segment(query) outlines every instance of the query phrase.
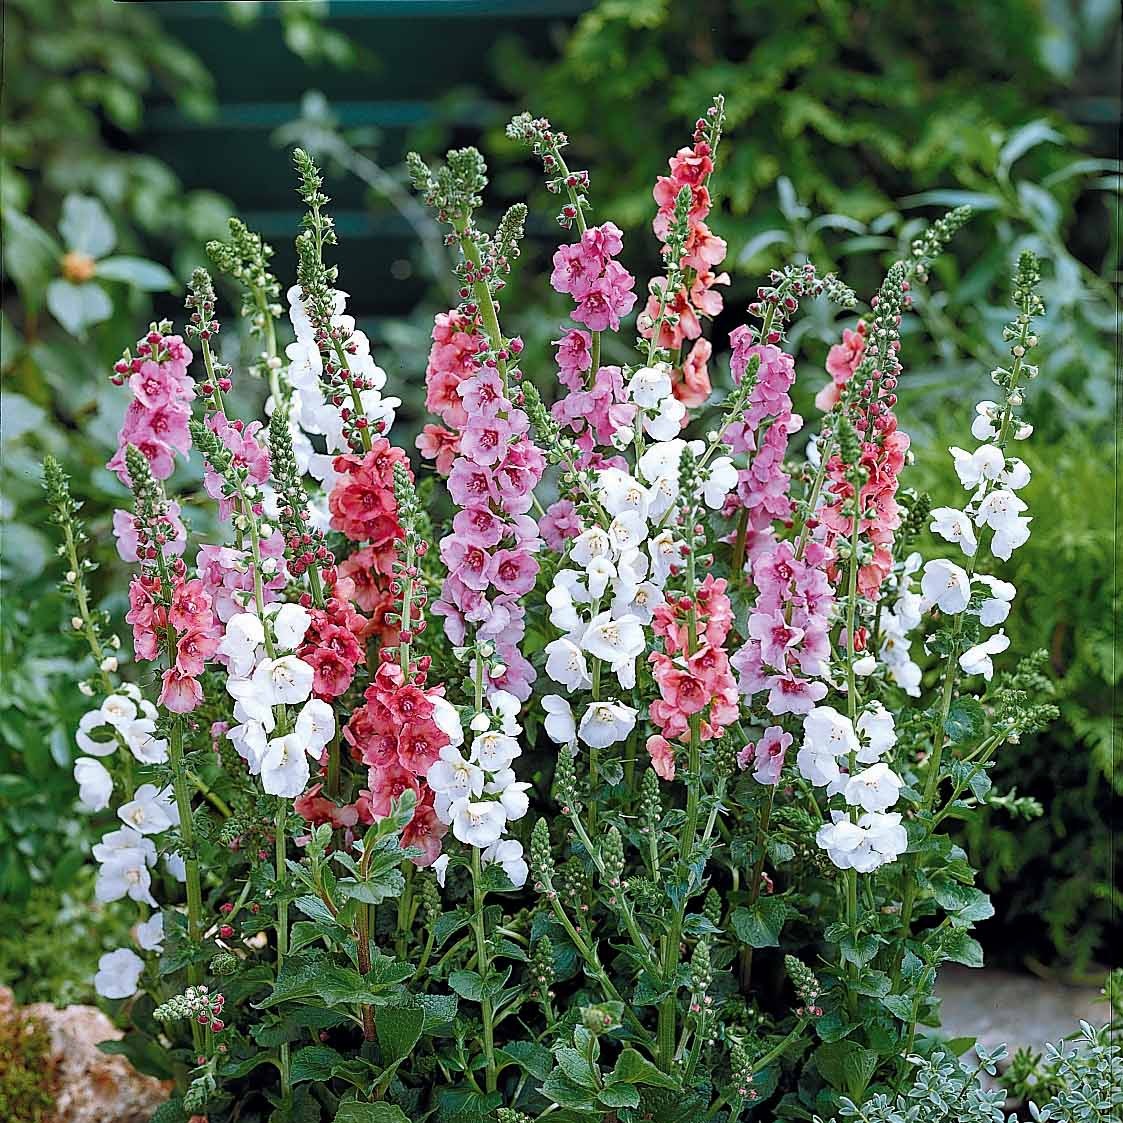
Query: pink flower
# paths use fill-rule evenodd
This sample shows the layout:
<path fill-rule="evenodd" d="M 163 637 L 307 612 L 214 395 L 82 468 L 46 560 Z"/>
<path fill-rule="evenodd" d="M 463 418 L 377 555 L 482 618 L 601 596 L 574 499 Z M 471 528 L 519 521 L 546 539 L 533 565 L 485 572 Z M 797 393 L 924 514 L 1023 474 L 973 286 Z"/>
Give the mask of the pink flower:
<path fill-rule="evenodd" d="M 663 736 L 653 735 L 647 739 L 646 748 L 655 771 L 659 777 L 666 781 L 672 781 L 675 776 L 675 755 L 673 746 Z"/>
<path fill-rule="evenodd" d="M 619 330 L 621 318 L 629 313 L 635 304 L 634 277 L 618 262 L 608 262 L 602 277 L 594 283 L 582 297 L 572 315 L 575 321 L 583 324 L 592 331 Z"/>
<path fill-rule="evenodd" d="M 569 539 L 577 537 L 582 531 L 582 525 L 576 514 L 575 507 L 571 501 L 562 499 L 553 503 L 539 521 L 539 529 L 547 545 L 551 550 L 560 553 Z"/>
<path fill-rule="evenodd" d="M 138 536 L 135 514 L 122 509 L 114 510 L 112 526 L 118 553 L 124 562 L 138 562 Z M 165 517 L 172 527 L 172 537 L 162 544 L 165 556 L 183 556 L 186 544 L 186 530 L 180 516 L 180 508 L 177 502 L 169 501 Z"/>
<path fill-rule="evenodd" d="M 530 554 L 521 549 L 512 550 L 504 549 L 496 552 L 491 559 L 490 571 L 491 582 L 500 592 L 513 596 L 523 596 L 533 588 L 539 568 L 538 564 Z"/>
<path fill-rule="evenodd" d="M 588 245 L 583 240 L 575 244 L 561 245 L 553 255 L 553 267 L 550 282 L 556 292 L 572 295 L 575 300 L 580 300 L 589 294 L 600 277 L 605 261 L 595 247 Z"/>
<path fill-rule="evenodd" d="M 197 679 L 174 668 L 169 668 L 162 673 L 162 689 L 158 700 L 160 704 L 173 713 L 188 713 L 197 708 L 203 701 L 203 691 Z"/>
<path fill-rule="evenodd" d="M 213 628 L 207 629 L 193 628 L 181 634 L 177 642 L 176 670 L 186 676 L 197 677 L 203 673 L 206 660 L 213 656 L 219 645 L 220 637 L 218 630 Z"/>
<path fill-rule="evenodd" d="M 673 390 L 675 397 L 689 409 L 696 408 L 704 404 L 712 392 L 712 387 L 708 372 L 707 365 L 712 353 L 712 345 L 706 338 L 698 338 L 691 349 L 680 370 L 676 370 Z"/>
<path fill-rule="evenodd" d="M 455 459 L 459 454 L 459 434 L 438 425 L 425 424 L 415 441 L 415 446 L 424 458 L 434 460 L 436 469 L 440 475 L 447 477 Z"/>
<path fill-rule="evenodd" d="M 421 854 L 411 859 L 418 868 L 430 867 L 440 854 L 442 849 L 441 842 L 449 828 L 437 818 L 433 804 L 433 795 L 431 789 L 426 788 L 423 798 L 415 807 L 411 820 L 402 831 L 401 844 L 403 848 L 420 848 Z"/>
<path fill-rule="evenodd" d="M 827 684 L 818 681 L 804 680 L 792 675 L 776 675 L 769 679 L 769 695 L 766 708 L 776 717 L 786 713 L 805 714 L 827 695 Z"/>
<path fill-rule="evenodd" d="M 213 615 L 211 609 L 211 599 L 201 578 L 181 583 L 173 595 L 170 613 L 170 621 L 177 631 L 211 627 L 213 623 Z"/>
<path fill-rule="evenodd" d="M 778 726 L 769 726 L 757 744 L 750 743 L 738 754 L 737 762 L 740 769 L 747 769 L 755 760 L 754 778 L 761 784 L 775 786 L 779 781 L 786 753 L 794 738 Z"/>
<path fill-rule="evenodd" d="M 592 337 L 588 332 L 574 328 L 565 333 L 561 339 L 554 341 L 557 348 L 556 358 L 559 368 L 559 380 L 570 390 L 581 390 L 584 385 L 584 376 L 591 368 L 592 361 L 591 350 Z"/>

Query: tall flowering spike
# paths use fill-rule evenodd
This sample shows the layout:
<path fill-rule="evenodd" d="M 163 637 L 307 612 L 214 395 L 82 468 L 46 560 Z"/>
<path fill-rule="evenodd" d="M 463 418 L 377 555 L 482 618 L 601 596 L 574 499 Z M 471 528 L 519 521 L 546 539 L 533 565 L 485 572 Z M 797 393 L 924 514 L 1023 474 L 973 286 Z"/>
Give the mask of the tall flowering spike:
<path fill-rule="evenodd" d="M 207 243 L 206 250 L 215 267 L 238 282 L 242 290 L 241 316 L 248 324 L 252 336 L 262 341 L 263 349 L 252 361 L 249 371 L 258 376 L 269 377 L 277 372 L 283 364 L 276 352 L 275 321 L 281 316 L 280 284 L 268 266 L 275 250 L 236 216 L 228 221 L 229 241 L 212 240 Z"/>

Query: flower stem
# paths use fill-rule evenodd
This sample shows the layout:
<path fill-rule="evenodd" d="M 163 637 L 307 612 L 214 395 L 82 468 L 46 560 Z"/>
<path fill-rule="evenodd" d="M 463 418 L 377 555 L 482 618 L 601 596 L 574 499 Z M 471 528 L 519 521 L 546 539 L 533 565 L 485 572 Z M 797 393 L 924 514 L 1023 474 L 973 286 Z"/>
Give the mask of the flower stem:
<path fill-rule="evenodd" d="M 477 954 L 477 970 L 481 978 L 482 992 L 480 1002 L 484 1036 L 484 1051 L 487 1064 L 486 1077 L 486 1090 L 489 1094 L 497 1088 L 497 1070 L 494 1047 L 494 1010 L 489 990 L 490 965 L 483 913 L 485 893 L 482 887 L 482 875 L 480 853 L 478 847 L 472 847 L 473 917 L 472 922 Z"/>

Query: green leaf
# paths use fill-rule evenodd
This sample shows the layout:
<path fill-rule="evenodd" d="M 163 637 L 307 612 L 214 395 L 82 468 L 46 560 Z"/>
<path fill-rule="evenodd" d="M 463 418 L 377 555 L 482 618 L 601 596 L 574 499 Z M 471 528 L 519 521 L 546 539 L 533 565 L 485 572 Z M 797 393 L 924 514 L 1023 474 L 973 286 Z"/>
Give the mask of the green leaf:
<path fill-rule="evenodd" d="M 559 1067 L 568 1079 L 578 1086 L 590 1090 L 594 1090 L 598 1087 L 596 1074 L 588 1059 L 571 1046 L 559 1045 L 553 1051 Z"/>
<path fill-rule="evenodd" d="M 911 998 L 902 994 L 890 994 L 881 997 L 882 1005 L 901 1021 L 907 1023 L 911 1022 L 913 1015 L 913 1002 Z"/>
<path fill-rule="evenodd" d="M 410 964 L 398 963 L 389 957 L 380 955 L 373 961 L 371 970 L 365 977 L 352 969 L 331 964 L 321 956 L 291 956 L 285 961 L 272 992 L 266 999 L 257 1005 L 259 1009 L 266 1009 L 288 1001 L 313 1001 L 328 1006 L 374 1002 L 390 985 L 402 981 L 413 973 Z"/>
<path fill-rule="evenodd" d="M 384 1063 L 388 1066 L 408 1056 L 422 1035 L 425 1022 L 425 1010 L 420 1006 L 400 1006 L 388 1005 L 377 1008 L 375 1028 Z"/>
<path fill-rule="evenodd" d="M 753 906 L 736 908 L 730 916 L 730 922 L 738 939 L 754 948 L 779 946 L 780 931 L 788 914 L 788 908 L 782 899 L 771 897 L 764 897 L 757 901 Z"/>
<path fill-rule="evenodd" d="M 985 716 L 982 706 L 975 697 L 965 696 L 953 701 L 944 724 L 945 732 L 953 744 L 962 744 L 979 739 L 985 728 Z"/>
<path fill-rule="evenodd" d="M 339 1108 L 334 1117 L 334 1123 L 411 1123 L 400 1107 L 383 1102 L 368 1104 L 353 1101 L 340 1104 Z"/>
<path fill-rule="evenodd" d="M 611 1108 L 637 1108 L 640 1103 L 640 1093 L 634 1085 L 623 1083 L 609 1085 L 597 1094 L 598 1101 L 606 1107 Z"/>
<path fill-rule="evenodd" d="M 967 927 L 993 916 L 995 911 L 988 895 L 982 890 L 953 881 L 942 881 L 934 885 L 936 901 L 951 915 L 951 924 L 956 927 Z"/>
<path fill-rule="evenodd" d="M 458 995 L 472 1002 L 479 1002 L 485 998 L 495 998 L 503 989 L 511 974 L 511 967 L 502 973 L 492 972 L 486 981 L 476 971 L 460 970 L 451 973 L 448 980 L 450 986 Z"/>
<path fill-rule="evenodd" d="M 496 1050 L 497 1057 L 515 1064 L 537 1079 L 545 1080 L 552 1068 L 553 1057 L 545 1047 L 528 1041 L 514 1041 Z"/>
<path fill-rule="evenodd" d="M 300 1049 L 293 1057 L 291 1063 L 291 1080 L 293 1084 L 310 1080 L 320 1082 L 328 1080 L 331 1076 L 333 1067 L 344 1062 L 344 1057 L 334 1049 L 323 1045 L 313 1045 Z"/>
<path fill-rule="evenodd" d="M 32 308 L 38 307 L 49 282 L 57 273 L 63 250 L 52 237 L 33 220 L 13 209 L 4 212 L 4 236 L 3 257 L 5 270 L 15 282 L 24 301 Z"/>
<path fill-rule="evenodd" d="M 98 261 L 96 267 L 96 275 L 102 279 L 123 282 L 142 291 L 168 291 L 176 288 L 176 279 L 163 265 L 142 258 L 130 256 L 115 256 Z"/>
<path fill-rule="evenodd" d="M 103 257 L 111 251 L 116 242 L 116 235 L 112 221 L 101 202 L 94 197 L 71 193 L 64 199 L 58 229 L 68 250 L 84 254 L 96 259 Z"/>
<path fill-rule="evenodd" d="M 416 998 L 424 1011 L 425 1017 L 423 1032 L 427 1034 L 432 1034 L 449 1026 L 455 1019 L 458 1008 L 458 1001 L 456 995 L 417 995 Z"/>
<path fill-rule="evenodd" d="M 974 968 L 981 968 L 984 964 L 983 952 L 980 944 L 963 929 L 953 929 L 944 936 L 941 947 L 941 954 L 943 959 Z"/>
<path fill-rule="evenodd" d="M 680 1083 L 664 1073 L 634 1049 L 625 1048 L 618 1059 L 615 1067 L 607 1079 L 607 1083 L 644 1084 L 660 1088 L 676 1090 L 680 1088 Z"/>
<path fill-rule="evenodd" d="M 877 1063 L 877 1054 L 848 1039 L 822 1045 L 814 1054 L 817 1067 L 826 1081 L 837 1090 L 848 1094 L 853 1098 L 860 1101 L 862 1093 L 876 1069 Z"/>
<path fill-rule="evenodd" d="M 113 305 L 109 295 L 97 283 L 89 282 L 79 285 L 57 278 L 48 283 L 46 294 L 47 307 L 56 320 L 71 334 L 81 336 L 87 327 L 106 320 L 112 315 Z"/>

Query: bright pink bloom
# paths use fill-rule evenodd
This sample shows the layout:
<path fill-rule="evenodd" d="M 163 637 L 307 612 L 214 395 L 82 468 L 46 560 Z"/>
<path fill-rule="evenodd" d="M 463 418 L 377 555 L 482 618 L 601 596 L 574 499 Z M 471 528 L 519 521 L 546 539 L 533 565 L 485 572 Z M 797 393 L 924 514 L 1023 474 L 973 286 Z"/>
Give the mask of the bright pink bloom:
<path fill-rule="evenodd" d="M 653 735 L 647 739 L 646 748 L 656 773 L 665 781 L 672 781 L 675 776 L 675 755 L 673 746 L 663 736 Z"/>
<path fill-rule="evenodd" d="M 162 688 L 158 702 L 172 713 L 188 713 L 197 708 L 203 701 L 203 691 L 197 679 L 174 668 L 169 668 L 162 673 Z"/>

